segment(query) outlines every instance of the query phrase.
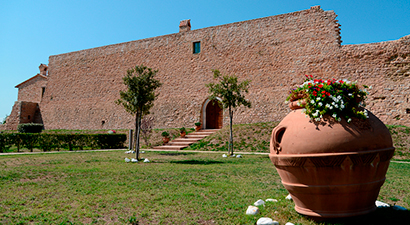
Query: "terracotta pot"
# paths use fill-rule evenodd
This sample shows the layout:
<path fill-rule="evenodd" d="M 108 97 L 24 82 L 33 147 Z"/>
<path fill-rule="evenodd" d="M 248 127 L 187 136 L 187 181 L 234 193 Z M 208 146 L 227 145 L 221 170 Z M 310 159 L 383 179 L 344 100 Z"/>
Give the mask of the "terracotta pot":
<path fill-rule="evenodd" d="M 165 144 L 169 142 L 170 138 L 168 137 L 163 137 L 163 144 Z"/>
<path fill-rule="evenodd" d="M 184 138 L 186 134 L 186 132 L 181 132 L 180 135 L 183 139 Z"/>
<path fill-rule="evenodd" d="M 332 123 L 330 117 L 326 123 L 314 123 L 303 113 L 300 108 L 289 113 L 272 132 L 270 147 L 270 158 L 277 170 L 285 187 L 289 192 L 295 203 L 295 208 L 298 213 L 313 217 L 331 218 L 356 216 L 375 211 L 375 201 L 385 180 L 385 175 L 394 152 L 391 136 L 387 128 L 379 119 L 369 112 L 369 119 L 365 121 L 355 120 L 356 122 L 348 123 L 344 120 Z"/>
<path fill-rule="evenodd" d="M 201 128 L 201 126 L 195 126 L 195 131 L 199 131 Z"/>

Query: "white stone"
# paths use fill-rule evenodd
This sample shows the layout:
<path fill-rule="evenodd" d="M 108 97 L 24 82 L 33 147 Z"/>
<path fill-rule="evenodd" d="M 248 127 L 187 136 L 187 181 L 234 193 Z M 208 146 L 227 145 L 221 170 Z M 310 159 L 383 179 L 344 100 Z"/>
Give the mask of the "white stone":
<path fill-rule="evenodd" d="M 146 152 L 145 151 L 141 151 L 142 154 Z"/>
<path fill-rule="evenodd" d="M 129 154 L 133 151 L 127 151 L 124 153 Z"/>
<path fill-rule="evenodd" d="M 289 193 L 287 197 L 286 195 L 286 199 L 288 200 L 292 200 L 292 198 L 290 194 Z"/>
<path fill-rule="evenodd" d="M 228 156 L 225 154 L 223 154 L 222 157 L 226 158 Z"/>
<path fill-rule="evenodd" d="M 402 211 L 406 211 L 409 210 L 401 206 L 396 205 L 392 207 L 394 210 Z"/>
<path fill-rule="evenodd" d="M 276 199 L 269 199 L 271 198 L 267 199 L 266 198 L 265 202 L 278 202 L 278 200 Z"/>
<path fill-rule="evenodd" d="M 256 206 L 264 205 L 266 203 L 261 199 L 257 200 L 254 204 Z"/>
<path fill-rule="evenodd" d="M 255 206 L 249 206 L 247 210 L 246 211 L 246 215 L 257 215 L 255 214 L 259 213 L 259 208 Z"/>
<path fill-rule="evenodd" d="M 378 207 L 390 207 L 390 205 L 386 203 L 379 201 L 376 200 L 375 205 Z"/>
<path fill-rule="evenodd" d="M 258 220 L 256 224 L 259 225 L 278 225 L 280 224 L 276 221 L 274 221 L 270 218 L 267 217 L 263 217 L 259 219 Z"/>
<path fill-rule="evenodd" d="M 131 162 L 136 163 L 134 162 L 138 162 L 138 160 L 134 158 L 133 159 L 132 157 Z"/>
<path fill-rule="evenodd" d="M 146 158 L 145 160 L 144 158 L 144 163 L 149 163 L 150 161 Z"/>
<path fill-rule="evenodd" d="M 127 163 L 131 161 L 130 159 L 126 158 L 125 157 L 125 162 L 127 162 Z"/>
<path fill-rule="evenodd" d="M 237 155 L 236 158 L 242 158 L 242 155 Z"/>
<path fill-rule="evenodd" d="M 284 225 L 295 225 L 293 223 L 289 222 L 288 222 Z"/>

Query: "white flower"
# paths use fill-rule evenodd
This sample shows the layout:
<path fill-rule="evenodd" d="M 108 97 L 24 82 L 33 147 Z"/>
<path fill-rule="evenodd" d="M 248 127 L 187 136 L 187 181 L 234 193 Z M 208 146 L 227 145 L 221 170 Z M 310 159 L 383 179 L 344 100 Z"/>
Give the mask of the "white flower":
<path fill-rule="evenodd" d="M 313 100 L 311 100 L 311 103 L 314 104 L 316 102 Z"/>
<path fill-rule="evenodd" d="M 336 107 L 334 108 L 338 108 L 338 105 L 337 104 L 333 105 Z"/>
<path fill-rule="evenodd" d="M 348 93 L 348 95 L 350 98 L 353 94 L 352 93 Z"/>
<path fill-rule="evenodd" d="M 350 123 L 351 122 L 351 118 L 348 118 L 347 122 Z"/>
<path fill-rule="evenodd" d="M 320 102 L 317 104 L 321 107 L 323 105 L 322 102 Z"/>
<path fill-rule="evenodd" d="M 330 106 L 329 109 L 333 109 L 333 106 Z"/>
<path fill-rule="evenodd" d="M 340 122 L 341 120 L 341 118 L 339 118 L 336 120 Z"/>
<path fill-rule="evenodd" d="M 301 104 L 298 100 L 297 102 L 297 106 L 300 106 Z"/>
<path fill-rule="evenodd" d="M 290 102 L 288 101 L 283 102 L 286 104 L 287 104 Z"/>
<path fill-rule="evenodd" d="M 306 111 L 305 107 L 304 109 L 303 107 L 302 112 L 305 113 Z"/>
<path fill-rule="evenodd" d="M 322 99 L 318 97 L 317 99 L 316 97 L 316 101 L 320 101 Z"/>
<path fill-rule="evenodd" d="M 322 119 L 318 118 L 315 118 L 315 121 L 320 121 Z"/>
<path fill-rule="evenodd" d="M 342 103 L 340 107 L 342 108 L 340 109 L 342 109 L 346 108 L 345 107 Z"/>
<path fill-rule="evenodd" d="M 332 117 L 336 118 L 337 116 L 337 114 L 333 114 Z"/>
<path fill-rule="evenodd" d="M 341 100 L 339 99 L 343 98 L 339 95 L 338 97 L 337 95 L 337 99 Z"/>
<path fill-rule="evenodd" d="M 330 106 L 328 103 L 324 106 L 327 108 L 331 107 Z"/>

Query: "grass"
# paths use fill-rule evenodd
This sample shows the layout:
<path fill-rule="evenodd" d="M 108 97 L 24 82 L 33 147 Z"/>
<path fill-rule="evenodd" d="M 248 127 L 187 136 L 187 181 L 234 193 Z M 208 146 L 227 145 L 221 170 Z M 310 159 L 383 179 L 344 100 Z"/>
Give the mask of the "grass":
<path fill-rule="evenodd" d="M 379 208 L 375 213 L 352 220 L 343 220 L 318 223 L 295 212 L 293 202 L 284 199 L 288 193 L 284 188 L 277 173 L 267 155 L 247 155 L 243 158 L 222 158 L 220 154 L 206 154 L 183 152 L 147 152 L 141 156 L 151 159 L 151 163 L 125 163 L 124 158 L 133 156 L 124 154 L 123 151 L 110 151 L 106 152 L 87 152 L 0 156 L 0 224 L 173 224 L 255 224 L 260 217 L 270 217 L 284 224 L 289 221 L 295 224 L 353 224 L 358 221 L 364 224 L 402 224 L 410 219 L 410 213 Z M 410 204 L 409 183 L 410 163 L 391 163 L 385 184 L 381 189 L 379 200 L 409 208 Z M 255 216 L 244 215 L 247 207 L 259 199 L 275 198 L 280 201 L 276 203 L 267 203 L 265 207 L 260 207 L 261 213 Z"/>

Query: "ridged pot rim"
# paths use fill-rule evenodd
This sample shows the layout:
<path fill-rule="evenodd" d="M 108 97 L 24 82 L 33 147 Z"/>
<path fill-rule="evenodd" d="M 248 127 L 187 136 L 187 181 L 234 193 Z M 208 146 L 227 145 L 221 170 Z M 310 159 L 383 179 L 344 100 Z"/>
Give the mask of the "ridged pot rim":
<path fill-rule="evenodd" d="M 375 150 L 371 150 L 356 152 L 339 152 L 319 153 L 310 153 L 302 154 L 304 153 L 298 154 L 289 154 L 283 153 L 279 154 L 275 153 L 270 153 L 269 156 L 272 157 L 276 157 L 281 158 L 281 157 L 285 158 L 294 157 L 320 157 L 335 156 L 354 155 L 359 155 L 375 153 L 387 151 L 391 151 L 395 150 L 395 147 L 391 147 L 387 148 L 379 149 Z"/>

